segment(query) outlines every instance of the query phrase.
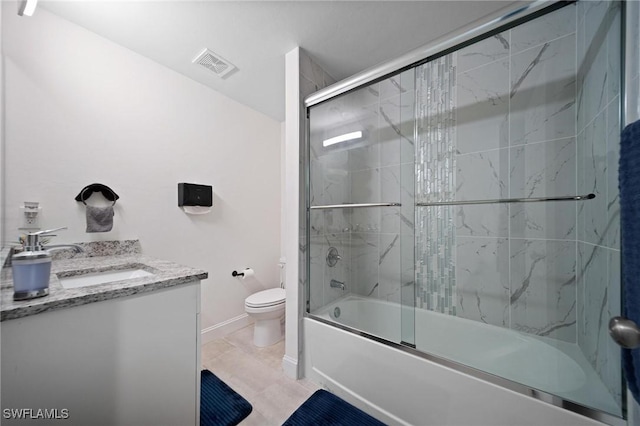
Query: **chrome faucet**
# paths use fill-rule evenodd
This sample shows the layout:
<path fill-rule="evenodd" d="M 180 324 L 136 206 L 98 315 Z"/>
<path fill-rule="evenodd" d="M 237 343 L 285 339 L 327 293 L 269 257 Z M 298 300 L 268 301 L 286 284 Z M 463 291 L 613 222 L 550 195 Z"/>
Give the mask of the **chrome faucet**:
<path fill-rule="evenodd" d="M 46 259 L 50 264 L 51 254 L 47 252 L 52 249 L 72 248 L 77 254 L 85 251 L 82 247 L 76 244 L 68 244 L 44 245 L 40 240 L 40 236 L 56 236 L 50 233 L 64 229 L 68 229 L 65 227 L 29 233 L 23 238 L 21 237 L 22 247 L 12 247 L 10 252 L 11 256 L 7 262 L 7 266 L 11 265 L 13 259 L 20 256 L 23 252 L 34 254 L 36 254 L 39 258 Z M 13 300 L 21 300 L 19 299 L 15 299 L 15 295 Z M 48 290 L 48 283 L 47 285 L 47 292 Z"/>
<path fill-rule="evenodd" d="M 27 234 L 26 239 L 24 246 L 25 251 L 35 251 L 55 249 L 66 248 L 73 248 L 77 254 L 85 251 L 81 246 L 74 244 L 67 244 L 43 245 L 40 241 L 40 236 L 56 236 L 51 232 L 67 229 L 67 227 L 61 227 L 59 228 L 42 231 L 35 232 Z"/>
<path fill-rule="evenodd" d="M 345 286 L 344 282 L 341 282 L 334 279 L 331 279 L 330 283 L 330 287 L 333 288 L 339 288 L 344 291 L 345 290 Z"/>

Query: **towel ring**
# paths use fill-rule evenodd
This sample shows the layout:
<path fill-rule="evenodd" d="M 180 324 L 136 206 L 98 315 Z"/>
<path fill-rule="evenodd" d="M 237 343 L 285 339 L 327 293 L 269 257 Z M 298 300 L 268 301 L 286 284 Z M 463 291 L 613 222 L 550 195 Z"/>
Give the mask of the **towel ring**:
<path fill-rule="evenodd" d="M 106 199 L 110 201 L 113 201 L 112 206 L 116 205 L 116 200 L 120 198 L 112 189 L 105 185 L 96 183 L 87 186 L 81 190 L 81 191 L 75 198 L 76 201 L 81 201 L 86 207 L 86 199 L 90 198 L 94 192 L 101 192 Z"/>

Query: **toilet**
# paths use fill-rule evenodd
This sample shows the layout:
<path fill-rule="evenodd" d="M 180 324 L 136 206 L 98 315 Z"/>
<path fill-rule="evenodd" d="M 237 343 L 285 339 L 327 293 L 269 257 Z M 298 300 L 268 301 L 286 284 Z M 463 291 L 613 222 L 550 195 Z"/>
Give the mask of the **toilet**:
<path fill-rule="evenodd" d="M 283 338 L 281 323 L 285 313 L 285 301 L 286 293 L 284 289 L 280 288 L 273 288 L 255 293 L 245 299 L 245 310 L 248 315 L 253 318 L 255 322 L 254 329 L 254 345 L 260 347 L 270 346 Z"/>

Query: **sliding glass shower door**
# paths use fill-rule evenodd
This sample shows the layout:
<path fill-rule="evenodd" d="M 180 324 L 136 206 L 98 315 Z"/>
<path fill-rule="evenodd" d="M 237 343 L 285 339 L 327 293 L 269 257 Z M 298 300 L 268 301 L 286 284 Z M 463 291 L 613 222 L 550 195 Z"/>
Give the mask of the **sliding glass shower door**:
<path fill-rule="evenodd" d="M 620 240 L 617 172 L 621 106 L 621 2 L 558 3 L 531 18 L 500 29 L 369 84 L 309 107 L 309 273 L 308 312 L 315 318 L 389 342 L 428 358 L 497 383 L 508 383 L 600 413 L 622 418 L 624 403 L 619 347 L 608 337 L 608 320 L 620 313 Z"/>
<path fill-rule="evenodd" d="M 416 70 L 417 151 L 416 202 L 416 254 L 417 300 L 415 336 L 416 348 L 616 416 L 622 416 L 622 383 L 619 348 L 607 336 L 609 318 L 620 313 L 619 218 L 617 179 L 620 112 L 621 5 L 617 2 L 576 2 L 420 65 Z M 432 313 L 455 316 L 446 323 Z"/>
<path fill-rule="evenodd" d="M 366 333 L 397 342 L 414 339 L 412 330 L 414 294 L 414 126 L 414 71 L 410 70 L 331 100 L 310 110 L 310 296 L 309 305 L 310 311 Z M 400 310 L 403 300 L 408 309 Z"/>

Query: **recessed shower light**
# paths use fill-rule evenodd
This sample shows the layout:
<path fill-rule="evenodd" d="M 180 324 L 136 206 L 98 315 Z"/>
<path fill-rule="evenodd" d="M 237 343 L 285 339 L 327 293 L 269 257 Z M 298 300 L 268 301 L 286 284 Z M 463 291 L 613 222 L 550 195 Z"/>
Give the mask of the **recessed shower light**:
<path fill-rule="evenodd" d="M 339 143 L 351 140 L 358 139 L 362 138 L 362 131 L 355 131 L 327 139 L 323 141 L 323 147 L 325 147 Z"/>

